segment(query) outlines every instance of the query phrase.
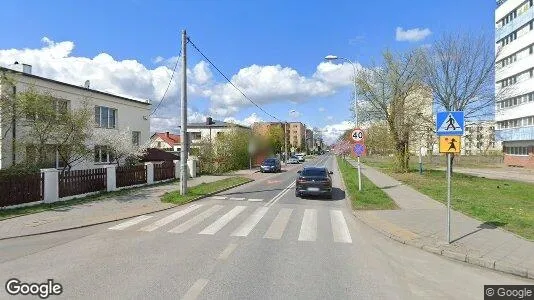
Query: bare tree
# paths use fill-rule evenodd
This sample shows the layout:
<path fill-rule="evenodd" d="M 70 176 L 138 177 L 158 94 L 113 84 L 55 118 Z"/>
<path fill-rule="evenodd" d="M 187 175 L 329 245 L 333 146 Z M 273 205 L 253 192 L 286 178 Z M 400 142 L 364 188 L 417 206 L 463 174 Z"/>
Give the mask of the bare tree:
<path fill-rule="evenodd" d="M 381 65 L 366 69 L 361 69 L 357 76 L 356 81 L 359 96 L 361 119 L 371 122 L 385 121 L 394 144 L 396 160 L 396 170 L 406 172 L 409 168 L 409 144 L 411 132 L 421 120 L 421 109 L 427 101 L 424 96 L 426 88 L 422 85 L 420 69 L 422 55 L 418 49 L 398 55 L 395 55 L 387 51 L 383 54 L 383 61 Z"/>
<path fill-rule="evenodd" d="M 494 75 L 496 55 L 495 50 L 495 44 L 492 37 L 485 35 L 461 34 L 446 34 L 433 43 L 426 53 L 422 69 L 425 83 L 431 88 L 434 99 L 438 108 L 447 111 L 464 111 L 466 119 L 474 119 L 484 116 L 489 116 L 494 114 L 495 101 L 505 96 L 507 89 L 495 89 Z M 455 156 L 451 154 L 451 166 Z"/>

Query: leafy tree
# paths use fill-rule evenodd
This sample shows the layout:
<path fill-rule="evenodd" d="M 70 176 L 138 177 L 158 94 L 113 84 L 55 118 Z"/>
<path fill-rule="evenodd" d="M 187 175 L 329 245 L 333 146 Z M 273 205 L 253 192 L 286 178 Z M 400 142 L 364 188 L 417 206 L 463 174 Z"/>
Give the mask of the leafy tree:
<path fill-rule="evenodd" d="M 394 143 L 388 128 L 387 124 L 384 122 L 378 122 L 373 124 L 366 130 L 365 135 L 365 140 L 366 150 L 369 155 L 384 155 L 393 154 L 395 150 L 393 145 Z"/>
<path fill-rule="evenodd" d="M 271 153 L 276 153 L 280 152 L 280 149 L 284 147 L 284 131 L 282 127 L 278 126 L 270 126 L 267 133 L 267 140 Z"/>

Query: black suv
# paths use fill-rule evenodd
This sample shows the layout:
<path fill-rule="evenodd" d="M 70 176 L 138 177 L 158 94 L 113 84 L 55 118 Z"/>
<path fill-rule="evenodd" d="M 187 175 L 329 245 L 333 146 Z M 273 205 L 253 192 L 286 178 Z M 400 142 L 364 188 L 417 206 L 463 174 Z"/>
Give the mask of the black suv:
<path fill-rule="evenodd" d="M 333 198 L 332 197 L 332 180 L 330 174 L 334 173 L 323 167 L 305 167 L 304 169 L 297 172 L 301 175 L 296 180 L 295 194 L 298 198 L 302 195 L 319 195 L 324 196 L 329 199 Z"/>

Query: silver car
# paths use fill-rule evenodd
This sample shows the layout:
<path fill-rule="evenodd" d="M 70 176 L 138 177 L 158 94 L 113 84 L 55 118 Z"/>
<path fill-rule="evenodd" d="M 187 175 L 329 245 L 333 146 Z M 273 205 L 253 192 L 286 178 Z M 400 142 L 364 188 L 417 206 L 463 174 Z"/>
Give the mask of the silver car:
<path fill-rule="evenodd" d="M 298 164 L 299 162 L 299 161 L 298 157 L 293 156 L 289 158 L 287 162 L 289 164 Z"/>

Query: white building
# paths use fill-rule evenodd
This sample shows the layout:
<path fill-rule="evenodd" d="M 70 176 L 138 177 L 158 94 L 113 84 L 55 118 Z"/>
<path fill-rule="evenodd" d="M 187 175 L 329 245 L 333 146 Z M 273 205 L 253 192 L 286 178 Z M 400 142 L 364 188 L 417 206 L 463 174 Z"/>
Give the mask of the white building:
<path fill-rule="evenodd" d="M 189 145 L 192 147 L 202 142 L 211 142 L 215 141 L 216 137 L 234 128 L 240 128 L 245 129 L 251 131 L 250 127 L 244 126 L 237 124 L 225 122 L 214 120 L 210 117 L 207 117 L 205 122 L 197 123 L 189 123 L 187 126 L 187 131 L 189 139 Z"/>
<path fill-rule="evenodd" d="M 472 121 L 470 122 L 466 122 L 464 134 L 461 141 L 461 155 L 484 155 L 494 153 L 498 153 L 502 151 L 502 143 L 495 140 L 495 121 Z"/>
<path fill-rule="evenodd" d="M 496 139 L 503 142 L 504 158 L 505 164 L 510 165 L 525 166 L 534 168 L 534 6 L 533 0 L 499 0 L 495 13 L 495 23 L 496 27 L 495 36 L 497 58 L 496 59 L 495 89 L 498 96 L 503 95 L 502 99 L 496 100 L 496 107 L 495 118 L 497 123 L 496 130 Z"/>
<path fill-rule="evenodd" d="M 176 151 L 174 152 L 180 151 L 181 145 L 181 140 L 179 135 L 173 134 L 169 132 L 157 132 L 152 135 L 150 142 L 150 148 L 155 148 L 167 151 Z"/>
<path fill-rule="evenodd" d="M 13 84 L 6 82 L 0 82 L 0 92 L 3 96 L 12 97 L 16 94 L 24 92 L 30 89 L 52 95 L 64 109 L 78 109 L 83 107 L 84 103 L 94 109 L 95 131 L 110 131 L 123 132 L 127 130 L 131 132 L 133 145 L 142 145 L 149 140 L 150 123 L 148 117 L 150 113 L 150 104 L 146 101 L 116 95 L 89 88 L 89 81 L 83 86 L 78 86 L 31 74 L 31 66 L 25 64 L 23 69 L 19 70 L 15 69 L 0 68 L 0 73 L 7 74 L 14 80 Z M 24 137 L 25 127 L 18 119 L 15 126 L 8 126 L 13 120 L 2 119 L 0 114 L 0 137 L 4 137 L 0 142 L 0 169 L 10 167 L 14 162 L 19 163 L 25 160 L 27 150 L 20 146 L 17 141 Z M 87 145 L 94 150 L 93 155 L 77 163 L 72 169 L 82 169 L 93 168 L 109 163 L 113 158 L 111 153 L 106 150 L 106 145 L 96 145 L 91 140 Z M 57 152 L 57 147 L 50 145 L 50 150 L 46 154 L 51 167 L 61 168 L 62 163 Z"/>

